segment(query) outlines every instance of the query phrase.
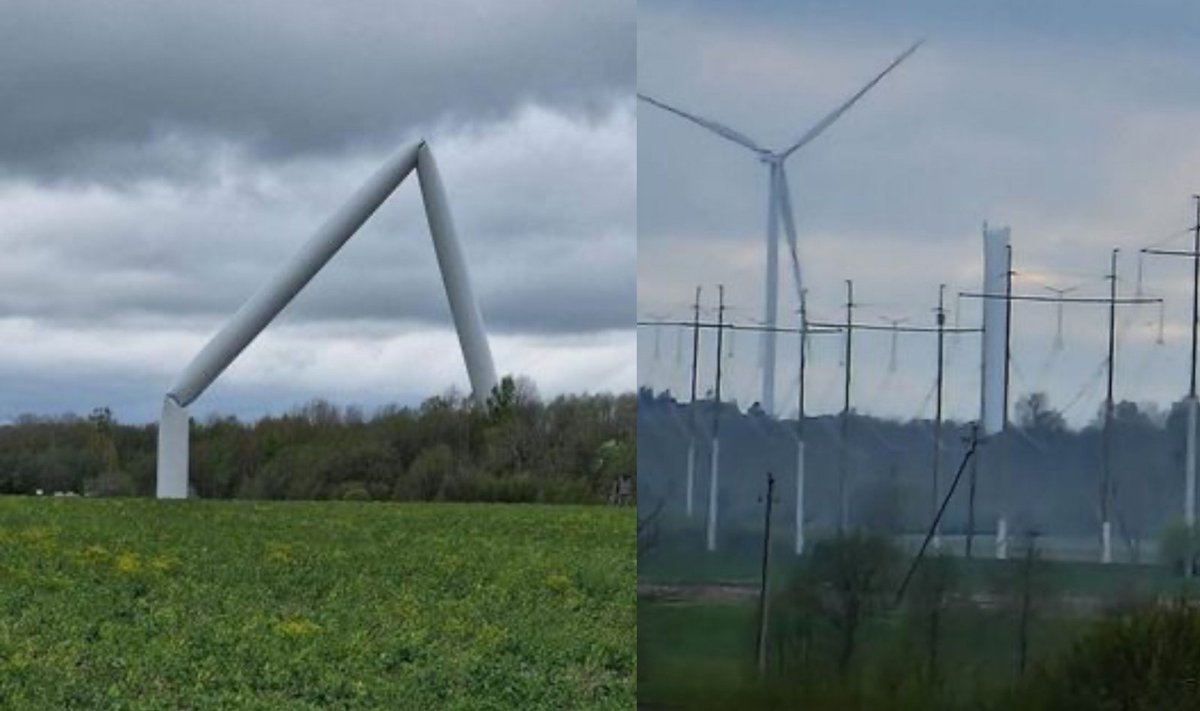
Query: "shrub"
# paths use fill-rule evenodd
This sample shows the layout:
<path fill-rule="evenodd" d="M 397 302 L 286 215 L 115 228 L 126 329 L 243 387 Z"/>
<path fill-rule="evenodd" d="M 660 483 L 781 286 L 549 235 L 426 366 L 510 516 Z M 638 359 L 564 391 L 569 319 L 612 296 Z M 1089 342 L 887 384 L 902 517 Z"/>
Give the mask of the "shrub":
<path fill-rule="evenodd" d="M 372 497 L 366 486 L 359 482 L 346 482 L 340 486 L 340 494 L 338 498 L 345 501 L 369 501 Z"/>
<path fill-rule="evenodd" d="M 1189 559 L 1193 575 L 1200 571 L 1197 565 L 1197 555 L 1200 551 L 1200 531 L 1181 522 L 1175 522 L 1164 528 L 1160 538 L 1159 551 L 1159 557 L 1161 562 L 1167 565 L 1177 574 L 1182 575 L 1185 570 L 1185 564 Z"/>
<path fill-rule="evenodd" d="M 860 532 L 816 541 L 806 562 L 786 594 L 797 609 L 792 617 L 801 621 L 810 613 L 832 625 L 840 639 L 837 664 L 839 671 L 846 672 L 856 651 L 859 632 L 864 622 L 885 604 L 897 581 L 901 558 L 900 550 L 887 538 Z"/>
<path fill-rule="evenodd" d="M 1200 610 L 1194 604 L 1181 603 L 1148 607 L 1111 617 L 1101 622 L 1078 642 L 1059 662 L 1042 670 L 1027 687 L 1014 694 L 1014 707 L 1051 710 L 1064 709 L 1083 711 L 1106 709 L 1146 710 L 1171 709 L 1200 709 Z"/>

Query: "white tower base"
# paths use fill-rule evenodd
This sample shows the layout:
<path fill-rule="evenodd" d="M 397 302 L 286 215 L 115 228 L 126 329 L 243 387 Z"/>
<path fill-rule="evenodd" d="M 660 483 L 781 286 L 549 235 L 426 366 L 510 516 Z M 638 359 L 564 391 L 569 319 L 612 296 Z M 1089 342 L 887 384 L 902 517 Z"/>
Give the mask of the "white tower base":
<path fill-rule="evenodd" d="M 159 499 L 180 499 L 187 498 L 188 490 L 189 451 L 189 428 L 190 418 L 186 409 L 182 407 L 170 396 L 164 397 L 158 433 L 158 449 L 156 495 Z"/>

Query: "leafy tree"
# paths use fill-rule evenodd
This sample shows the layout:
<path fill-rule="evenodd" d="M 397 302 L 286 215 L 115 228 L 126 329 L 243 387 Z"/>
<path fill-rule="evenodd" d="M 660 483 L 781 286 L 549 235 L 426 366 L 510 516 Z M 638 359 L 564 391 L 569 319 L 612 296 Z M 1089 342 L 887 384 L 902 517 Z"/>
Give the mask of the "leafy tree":
<path fill-rule="evenodd" d="M 438 498 L 445 482 L 456 474 L 455 454 L 447 444 L 440 444 L 422 452 L 413 462 L 404 480 L 398 485 L 403 493 L 400 498 L 410 498 L 424 500 L 432 500 Z"/>
<path fill-rule="evenodd" d="M 608 497 L 604 479 L 619 470 L 631 473 L 636 423 L 636 400 L 632 394 L 564 396 L 543 403 L 529 379 L 508 377 L 497 388 L 487 410 L 454 389 L 414 407 L 384 406 L 368 417 L 359 409 L 315 400 L 284 414 L 246 423 L 231 417 L 213 416 L 192 425 L 190 480 L 197 495 L 208 499 L 233 497 L 315 499 L 366 498 L 446 499 L 599 503 Z M 119 424 L 107 408 L 95 408 L 88 418 L 19 416 L 12 425 L 0 427 L 0 493 L 68 490 L 100 495 L 153 495 L 157 437 L 155 426 Z M 600 451 L 606 454 L 599 470 L 597 464 Z"/>
<path fill-rule="evenodd" d="M 1017 425 L 1021 427 L 1042 434 L 1054 434 L 1064 432 L 1066 428 L 1066 421 L 1062 414 L 1050 406 L 1048 396 L 1043 392 L 1033 392 L 1019 399 L 1015 405 Z"/>
<path fill-rule="evenodd" d="M 854 532 L 843 536 L 819 540 L 815 543 L 809 558 L 791 587 L 800 603 L 812 607 L 811 611 L 830 623 L 838 633 L 840 642 L 837 658 L 839 671 L 846 672 L 856 651 L 859 633 L 865 621 L 884 606 L 897 581 L 901 559 L 900 552 L 889 539 L 861 532 Z"/>

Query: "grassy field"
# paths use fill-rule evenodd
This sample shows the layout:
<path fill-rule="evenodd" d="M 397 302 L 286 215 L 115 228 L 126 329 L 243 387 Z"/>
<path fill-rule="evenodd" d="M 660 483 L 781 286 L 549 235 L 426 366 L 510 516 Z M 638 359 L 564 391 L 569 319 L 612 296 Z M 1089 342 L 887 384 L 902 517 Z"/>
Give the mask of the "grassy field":
<path fill-rule="evenodd" d="M 904 704 L 904 693 L 925 693 L 928 689 L 907 687 L 924 675 L 927 649 L 924 627 L 910 617 L 896 614 L 874 618 L 862 632 L 859 653 L 850 676 L 842 678 L 831 661 L 835 657 L 832 631 L 817 637 L 804 660 L 790 658 L 782 669 L 773 665 L 765 683 L 760 683 L 754 664 L 756 610 L 753 605 L 641 603 L 638 610 L 639 640 L 639 698 L 649 708 L 725 711 L 796 708 L 818 709 L 928 708 L 926 695 Z M 975 698 L 988 698 L 1018 679 L 1018 642 L 1015 621 L 1006 613 L 955 609 L 942 620 L 942 680 L 937 691 L 938 708 L 970 707 Z M 1031 629 L 1028 664 L 1032 667 L 1063 652 L 1086 627 L 1086 619 L 1040 616 Z M 778 659 L 778 649 L 771 649 L 772 660 Z"/>
<path fill-rule="evenodd" d="M 643 554 L 638 571 L 639 584 L 715 584 L 720 583 L 757 585 L 761 575 L 761 542 L 747 536 L 710 554 L 694 538 L 685 541 L 671 540 Z M 1112 597 L 1149 597 L 1162 595 L 1197 594 L 1196 581 L 1190 583 L 1161 565 L 1116 563 L 1107 565 L 1077 561 L 1050 561 L 1043 558 L 1043 574 L 1048 577 L 1047 585 L 1060 595 L 1081 595 L 1100 594 Z M 955 558 L 962 579 L 959 587 L 967 589 L 986 589 L 992 579 L 1019 561 L 1023 551 L 1016 548 L 1007 562 L 997 561 L 987 548 L 975 559 Z M 783 541 L 772 545 L 772 576 L 777 579 L 788 579 L 799 566 L 801 558 L 795 555 L 791 542 Z"/>
<path fill-rule="evenodd" d="M 850 667 L 842 670 L 837 663 L 843 638 L 837 621 L 786 589 L 812 557 L 797 558 L 786 543 L 772 548 L 772 625 L 769 634 L 767 674 L 761 677 L 756 668 L 757 590 L 762 555 L 750 539 L 730 541 L 712 555 L 692 541 L 665 537 L 643 555 L 638 573 L 642 596 L 638 608 L 638 694 L 647 709 L 726 711 L 802 709 L 1022 709 L 1019 693 L 1043 670 L 1055 666 L 1101 621 L 1121 610 L 1183 598 L 1197 599 L 1196 582 L 1183 579 L 1165 566 L 1035 560 L 1027 566 L 1019 549 L 1010 560 L 952 558 L 953 581 L 936 629 L 936 645 L 931 644 L 930 616 L 915 584 L 902 605 L 892 603 L 893 593 L 913 554 L 900 549 L 874 612 L 864 618 Z M 822 594 L 827 612 L 835 596 L 827 579 Z M 1022 639 L 1020 618 L 1027 600 L 1029 621 Z"/>
<path fill-rule="evenodd" d="M 631 510 L 541 506 L 222 502 L 0 498 L 0 709 L 629 709 L 635 704 L 636 628 L 634 517 Z"/>

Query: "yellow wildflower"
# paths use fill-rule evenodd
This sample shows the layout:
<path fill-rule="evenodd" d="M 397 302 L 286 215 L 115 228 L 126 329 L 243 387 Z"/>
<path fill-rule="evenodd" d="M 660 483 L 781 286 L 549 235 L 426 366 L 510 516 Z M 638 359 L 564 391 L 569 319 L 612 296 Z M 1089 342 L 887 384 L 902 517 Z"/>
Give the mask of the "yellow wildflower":
<path fill-rule="evenodd" d="M 291 637 L 307 636 L 319 631 L 320 627 L 312 621 L 301 618 L 283 619 L 277 626 L 277 631 L 281 634 Z"/>
<path fill-rule="evenodd" d="M 115 562 L 116 567 L 120 572 L 129 574 L 136 573 L 141 567 L 140 563 L 135 553 L 125 552 L 118 555 Z"/>

